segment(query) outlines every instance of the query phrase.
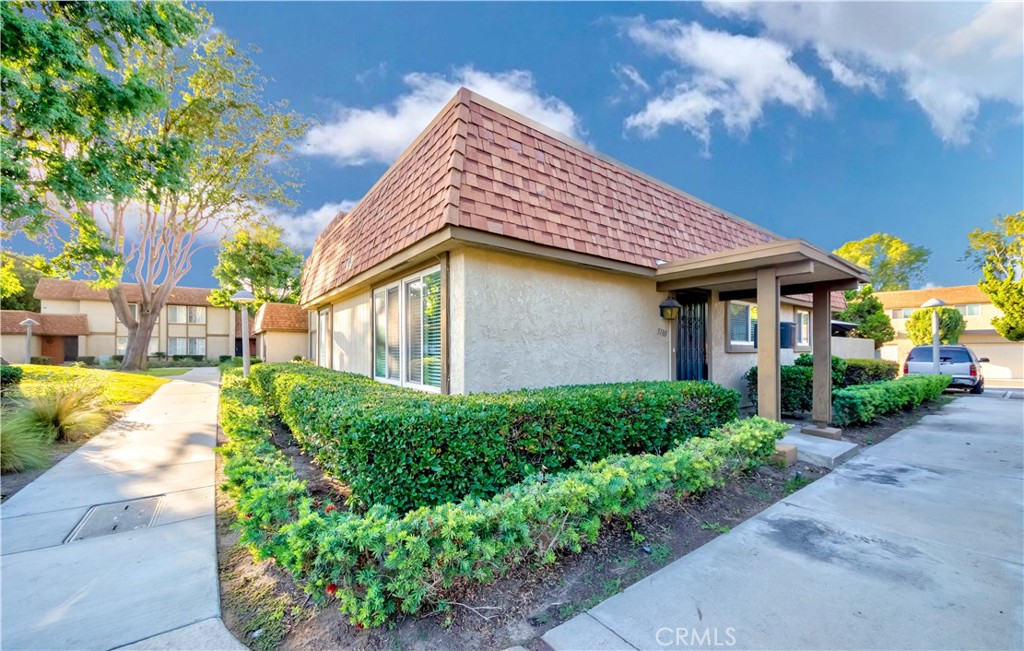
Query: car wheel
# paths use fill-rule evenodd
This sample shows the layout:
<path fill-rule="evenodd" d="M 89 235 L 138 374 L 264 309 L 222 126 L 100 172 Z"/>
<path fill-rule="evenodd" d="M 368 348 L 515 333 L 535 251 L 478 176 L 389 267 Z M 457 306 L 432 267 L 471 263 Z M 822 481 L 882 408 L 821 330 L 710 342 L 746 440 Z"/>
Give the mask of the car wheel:
<path fill-rule="evenodd" d="M 984 382 L 980 382 L 970 389 L 970 393 L 977 395 L 984 393 Z"/>

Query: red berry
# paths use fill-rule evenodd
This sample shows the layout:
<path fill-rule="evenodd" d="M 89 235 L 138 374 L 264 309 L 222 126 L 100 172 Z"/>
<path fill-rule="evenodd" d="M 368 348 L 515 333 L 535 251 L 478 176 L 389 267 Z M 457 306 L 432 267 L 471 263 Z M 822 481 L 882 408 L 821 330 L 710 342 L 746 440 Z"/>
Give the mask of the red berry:
<path fill-rule="evenodd" d="M 337 584 L 331 583 L 326 586 L 325 591 L 328 596 L 333 597 L 337 594 Z"/>

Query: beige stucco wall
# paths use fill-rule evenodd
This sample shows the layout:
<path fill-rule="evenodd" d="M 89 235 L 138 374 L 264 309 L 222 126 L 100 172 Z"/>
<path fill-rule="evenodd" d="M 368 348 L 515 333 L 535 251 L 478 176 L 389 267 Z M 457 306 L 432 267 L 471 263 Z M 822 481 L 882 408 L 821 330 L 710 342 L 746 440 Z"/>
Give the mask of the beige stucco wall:
<path fill-rule="evenodd" d="M 727 303 L 718 299 L 718 292 L 713 292 L 710 300 L 709 317 L 710 344 L 708 352 L 710 371 L 710 380 L 721 385 L 738 390 L 745 394 L 745 384 L 742 379 L 742 375 L 751 367 L 756 365 L 757 355 L 755 350 L 745 350 L 741 352 L 728 352 L 726 344 L 727 331 L 726 320 L 726 307 Z"/>
<path fill-rule="evenodd" d="M 227 336 L 231 334 L 233 316 L 232 310 L 225 308 L 207 307 L 207 325 L 206 323 L 207 336 L 218 335 L 222 335 Z"/>
<path fill-rule="evenodd" d="M 372 354 L 372 292 L 365 291 L 346 298 L 333 305 L 332 344 L 333 348 L 332 365 L 335 370 L 357 373 L 368 376 L 371 372 Z M 306 354 L 305 345 L 291 355 Z"/>
<path fill-rule="evenodd" d="M 40 313 L 69 314 L 75 314 L 79 313 L 79 302 L 75 300 L 41 300 Z"/>
<path fill-rule="evenodd" d="M 0 336 L 0 355 L 8 362 L 14 364 L 23 364 L 29 362 L 25 357 L 25 334 L 4 334 Z M 40 356 L 40 338 L 33 335 L 31 343 L 31 356 Z"/>
<path fill-rule="evenodd" d="M 271 331 L 257 335 L 259 355 L 267 362 L 282 362 L 291 361 L 296 355 L 305 357 L 307 353 L 307 333 L 297 332 Z"/>
<path fill-rule="evenodd" d="M 831 346 L 833 355 L 847 359 L 873 359 L 876 357 L 875 352 L 875 343 L 873 339 L 854 338 L 844 337 L 832 337 L 832 342 Z"/>
<path fill-rule="evenodd" d="M 462 301 L 462 337 L 451 336 L 452 348 L 462 345 L 463 368 L 452 366 L 452 391 L 477 392 L 571 384 L 670 379 L 671 367 L 669 327 L 660 316 L 658 305 L 667 295 L 657 292 L 654 281 L 525 257 L 469 248 L 461 250 L 461 276 L 450 292 L 453 306 Z"/>

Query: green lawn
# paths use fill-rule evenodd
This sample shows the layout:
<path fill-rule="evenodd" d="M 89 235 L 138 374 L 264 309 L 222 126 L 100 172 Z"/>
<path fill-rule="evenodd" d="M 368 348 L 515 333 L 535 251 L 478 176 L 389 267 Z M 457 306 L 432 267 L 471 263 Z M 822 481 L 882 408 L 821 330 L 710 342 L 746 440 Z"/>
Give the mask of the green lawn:
<path fill-rule="evenodd" d="M 157 377 L 163 377 L 180 375 L 192 370 L 191 368 L 179 367 L 168 367 L 166 368 L 153 368 L 142 371 L 133 371 L 133 373 Z"/>
<path fill-rule="evenodd" d="M 141 402 L 147 398 L 160 386 L 170 380 L 137 373 L 129 373 L 99 369 L 37 365 L 19 365 L 23 370 L 24 374 L 20 387 L 21 392 L 29 396 L 39 392 L 48 384 L 56 382 L 71 382 L 76 381 L 95 382 L 104 387 L 104 396 L 112 411 L 124 411 L 127 407 Z M 181 370 L 179 369 L 158 369 L 162 370 Z"/>

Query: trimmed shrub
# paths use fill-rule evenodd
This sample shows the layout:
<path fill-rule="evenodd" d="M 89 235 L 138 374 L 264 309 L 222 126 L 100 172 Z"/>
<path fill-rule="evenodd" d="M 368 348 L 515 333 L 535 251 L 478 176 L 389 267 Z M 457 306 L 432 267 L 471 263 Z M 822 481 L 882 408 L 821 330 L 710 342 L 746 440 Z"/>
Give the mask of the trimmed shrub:
<path fill-rule="evenodd" d="M 122 354 L 116 354 L 111 356 L 111 360 L 119 364 L 124 361 L 124 355 Z"/>
<path fill-rule="evenodd" d="M 896 378 L 899 368 L 899 364 L 893 361 L 876 359 L 848 359 L 845 376 L 842 386 L 869 384 L 875 382 L 892 380 Z"/>
<path fill-rule="evenodd" d="M 75 441 L 100 431 L 108 422 L 108 417 L 103 408 L 103 386 L 91 384 L 68 384 L 52 385 L 41 393 L 26 398 L 21 409 L 15 413 L 27 421 L 33 419 L 52 432 L 49 440 Z"/>
<path fill-rule="evenodd" d="M 49 452 L 53 431 L 27 410 L 20 409 L 3 416 L 3 427 L 0 433 L 0 469 L 4 472 L 17 472 L 47 467 L 51 461 Z"/>
<path fill-rule="evenodd" d="M 165 359 L 168 355 L 164 352 L 158 351 L 153 353 L 150 357 L 154 359 L 161 360 Z"/>
<path fill-rule="evenodd" d="M 348 483 L 356 500 L 389 505 L 399 511 L 461 499 L 465 496 L 487 497 L 533 474 L 555 472 L 617 454 L 660 453 L 692 437 L 701 436 L 737 416 L 739 393 L 708 382 L 641 382 L 626 384 L 578 386 L 472 395 L 434 395 L 381 383 L 365 377 L 298 363 L 264 364 L 252 370 L 255 389 L 292 430 L 299 443 L 332 475 Z"/>
<path fill-rule="evenodd" d="M 812 406 L 813 386 L 813 369 L 803 366 L 785 365 L 780 367 L 781 397 L 780 397 L 782 413 L 791 414 L 810 410 Z M 757 367 L 753 366 L 742 376 L 746 383 L 749 398 L 756 409 L 758 398 L 757 392 L 758 388 Z"/>
<path fill-rule="evenodd" d="M 844 386 L 844 381 L 848 366 L 848 361 L 843 358 L 836 356 L 831 356 L 831 365 L 832 381 L 833 387 L 840 386 Z M 794 360 L 794 365 L 813 369 L 813 356 L 808 353 L 803 353 Z"/>
<path fill-rule="evenodd" d="M 218 363 L 222 363 L 230 361 L 233 357 L 233 355 L 220 355 L 218 358 Z"/>
<path fill-rule="evenodd" d="M 23 376 L 23 370 L 19 367 L 5 364 L 0 366 L 0 388 L 5 389 L 20 384 Z"/>
<path fill-rule="evenodd" d="M 82 363 L 83 365 L 90 366 L 95 366 L 97 363 L 97 356 L 78 356 L 77 361 Z"/>
<path fill-rule="evenodd" d="M 52 365 L 52 357 L 48 356 L 31 356 L 29 360 L 29 364 L 40 365 Z"/>
<path fill-rule="evenodd" d="M 375 505 L 362 515 L 313 500 L 283 453 L 271 443 L 267 411 L 234 370 L 224 374 L 220 419 L 228 442 L 219 449 L 225 459 L 226 490 L 237 502 L 241 540 L 260 558 L 271 558 L 291 573 L 318 602 L 333 601 L 358 626 L 378 626 L 403 613 L 412 614 L 429 605 L 444 607 L 443 594 L 453 586 L 494 581 L 522 562 L 554 563 L 558 553 L 577 552 L 597 539 L 603 522 L 612 517 L 626 517 L 650 504 L 663 490 L 697 493 L 722 484 L 731 473 L 765 463 L 788 426 L 759 418 L 736 421 L 710 431 L 706 437 L 691 438 L 661 455 L 614 456 L 555 475 L 536 474 L 488 499 L 469 497 L 458 502 L 420 508 L 401 516 L 384 505 Z M 264 391 L 298 391 L 304 378 L 301 374 L 277 373 L 282 380 L 274 389 L 275 373 L 263 372 Z M 337 380 L 333 388 L 361 382 L 348 377 Z"/>
<path fill-rule="evenodd" d="M 942 394 L 951 380 L 951 375 L 909 375 L 896 380 L 847 387 L 833 390 L 833 422 L 839 426 L 871 422 L 878 416 L 917 406 L 926 400 L 931 400 Z"/>

